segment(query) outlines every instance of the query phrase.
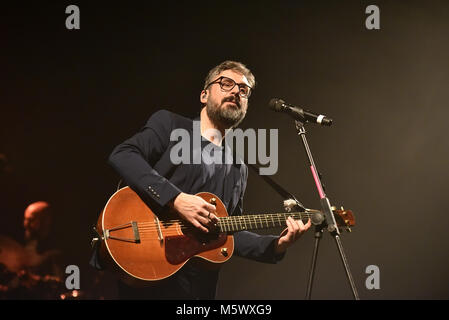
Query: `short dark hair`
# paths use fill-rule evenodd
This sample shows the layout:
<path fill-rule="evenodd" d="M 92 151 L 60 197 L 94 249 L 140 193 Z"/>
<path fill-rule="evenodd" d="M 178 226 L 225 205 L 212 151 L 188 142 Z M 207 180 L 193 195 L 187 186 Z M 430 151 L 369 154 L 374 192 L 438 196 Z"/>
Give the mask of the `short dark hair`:
<path fill-rule="evenodd" d="M 214 78 L 222 72 L 226 70 L 232 70 L 242 74 L 246 77 L 251 87 L 254 88 L 256 84 L 254 75 L 252 73 L 243 63 L 234 61 L 227 60 L 221 63 L 209 71 L 204 84 L 204 89 L 212 82 Z"/>

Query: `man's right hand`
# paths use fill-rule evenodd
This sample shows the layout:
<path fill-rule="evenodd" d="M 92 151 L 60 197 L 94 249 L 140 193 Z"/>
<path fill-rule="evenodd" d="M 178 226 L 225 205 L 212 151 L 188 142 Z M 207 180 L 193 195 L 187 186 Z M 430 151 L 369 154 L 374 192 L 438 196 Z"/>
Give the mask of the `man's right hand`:
<path fill-rule="evenodd" d="M 183 218 L 200 230 L 207 233 L 210 230 L 206 227 L 212 227 L 216 223 L 218 223 L 218 219 L 216 215 L 215 216 L 216 207 L 198 196 L 184 193 L 180 193 L 174 200 L 172 203 L 172 206 L 181 216 Z"/>

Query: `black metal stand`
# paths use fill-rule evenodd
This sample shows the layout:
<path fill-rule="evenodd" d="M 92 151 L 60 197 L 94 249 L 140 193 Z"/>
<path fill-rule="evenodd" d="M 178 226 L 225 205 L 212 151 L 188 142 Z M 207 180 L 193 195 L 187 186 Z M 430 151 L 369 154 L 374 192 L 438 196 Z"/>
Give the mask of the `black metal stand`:
<path fill-rule="evenodd" d="M 349 283 L 355 300 L 360 300 L 357 291 L 349 266 L 346 256 L 344 252 L 340 237 L 340 232 L 337 226 L 330 202 L 325 193 L 309 147 L 307 141 L 305 134 L 306 133 L 303 122 L 295 120 L 297 130 L 302 140 L 306 153 L 308 157 L 310 166 L 320 198 L 320 202 L 325 219 L 323 224 L 315 227 L 315 240 L 313 256 L 309 275 L 306 295 L 306 299 L 311 299 L 312 289 L 315 271 L 319 245 L 324 228 L 327 227 L 327 229 L 336 241 L 337 247 L 344 266 Z"/>
<path fill-rule="evenodd" d="M 316 265 L 317 258 L 320 240 L 321 240 L 323 231 L 323 225 L 318 225 L 320 226 L 315 226 L 315 235 L 314 250 L 313 252 L 311 265 L 309 275 L 307 287 L 306 297 L 306 301 L 311 299 L 311 295 L 313 284 L 314 276 Z"/>

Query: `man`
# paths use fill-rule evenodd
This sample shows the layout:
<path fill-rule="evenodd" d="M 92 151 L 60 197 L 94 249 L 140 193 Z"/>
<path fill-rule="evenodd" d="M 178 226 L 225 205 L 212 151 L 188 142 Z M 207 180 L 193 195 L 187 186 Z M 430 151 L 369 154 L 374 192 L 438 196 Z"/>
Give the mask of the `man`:
<path fill-rule="evenodd" d="M 240 159 L 228 165 L 224 160 L 222 163 L 196 162 L 192 159 L 206 148 L 222 156 L 226 154 L 225 130 L 236 127 L 245 117 L 248 107 L 248 100 L 256 82 L 253 74 L 241 62 L 225 61 L 211 70 L 206 79 L 204 87 L 200 94 L 200 100 L 203 106 L 199 116 L 201 137 L 200 147 L 191 142 L 189 152 L 190 163 L 174 164 L 172 150 L 178 141 L 170 141 L 171 133 L 175 130 L 184 129 L 193 134 L 193 121 L 163 109 L 153 114 L 141 131 L 115 148 L 108 161 L 125 181 L 157 215 L 169 206 L 173 209 L 184 219 L 203 232 L 207 232 L 219 220 L 215 214 L 215 206 L 194 195 L 199 192 L 211 192 L 221 198 L 231 216 L 242 214 L 242 205 L 248 174 L 247 168 Z M 159 281 L 153 288 L 136 289 L 119 282 L 119 298 L 200 299 L 214 299 L 219 270 L 202 268 L 192 259 L 179 271 L 167 279 Z M 287 227 L 280 236 L 263 236 L 246 231 L 234 233 L 236 255 L 263 262 L 275 263 L 283 257 L 287 248 L 304 232 L 311 226 L 310 220 L 306 225 L 289 217 Z"/>
<path fill-rule="evenodd" d="M 64 274 L 62 268 L 61 251 L 53 249 L 54 241 L 51 237 L 52 211 L 48 202 L 44 201 L 37 201 L 28 205 L 25 211 L 23 223 L 24 231 L 24 238 L 25 242 L 23 246 L 14 240 L 0 235 L 0 264 L 4 265 L 10 276 L 7 283 L 5 282 L 4 286 L 7 290 L 5 294 L 7 297 L 15 299 L 57 299 L 63 286 L 62 278 Z"/>

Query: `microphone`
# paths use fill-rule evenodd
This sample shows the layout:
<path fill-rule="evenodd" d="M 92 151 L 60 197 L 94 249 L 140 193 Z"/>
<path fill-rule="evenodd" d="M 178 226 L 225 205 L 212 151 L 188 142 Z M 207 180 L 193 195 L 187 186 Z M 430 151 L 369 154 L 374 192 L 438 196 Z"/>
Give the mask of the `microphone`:
<path fill-rule="evenodd" d="M 269 103 L 269 107 L 276 112 L 284 112 L 288 114 L 297 120 L 315 123 L 325 126 L 331 126 L 333 121 L 331 118 L 311 112 L 287 103 L 281 99 L 277 98 L 272 98 Z"/>

